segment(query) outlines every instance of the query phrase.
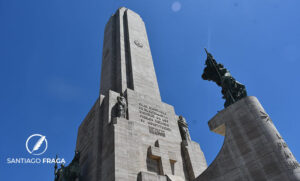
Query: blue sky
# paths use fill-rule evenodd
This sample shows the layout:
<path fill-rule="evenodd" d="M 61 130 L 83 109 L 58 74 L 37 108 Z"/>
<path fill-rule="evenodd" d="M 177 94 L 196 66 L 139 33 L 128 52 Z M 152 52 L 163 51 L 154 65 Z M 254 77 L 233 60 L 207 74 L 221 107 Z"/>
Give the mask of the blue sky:
<path fill-rule="evenodd" d="M 237 80 L 245 84 L 249 95 L 257 96 L 294 154 L 296 158 L 300 158 L 299 132 L 300 120 L 298 115 L 300 99 L 299 93 L 300 41 L 300 0 L 229 0 L 225 1 L 213 0 L 186 0 L 182 1 L 160 0 L 53 0 L 0 0 L 0 78 L 1 82 L 0 97 L 1 122 L 0 141 L 1 145 L 0 156 L 0 180 L 29 180 L 34 181 L 53 180 L 53 164 L 37 165 L 26 164 L 12 165 L 6 163 L 6 157 L 33 157 L 26 152 L 25 141 L 31 134 L 38 133 L 46 135 L 49 146 L 43 157 L 53 157 L 58 154 L 69 162 L 73 158 L 78 127 L 98 96 L 100 79 L 102 44 L 105 24 L 118 7 L 124 6 L 140 14 L 146 25 L 161 94 L 163 101 L 174 106 L 177 114 L 182 114 L 188 121 L 192 139 L 199 142 L 208 162 L 212 162 L 222 145 L 224 138 L 209 131 L 207 123 L 224 106 L 220 90 L 215 84 L 201 79 L 205 58 L 204 46 L 208 49 L 218 61 L 223 63 Z"/>

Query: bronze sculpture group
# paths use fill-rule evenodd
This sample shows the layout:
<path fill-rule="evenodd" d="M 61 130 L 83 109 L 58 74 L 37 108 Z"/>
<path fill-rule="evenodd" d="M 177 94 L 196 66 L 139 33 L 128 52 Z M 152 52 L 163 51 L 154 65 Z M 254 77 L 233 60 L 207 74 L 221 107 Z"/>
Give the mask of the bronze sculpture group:
<path fill-rule="evenodd" d="M 221 64 L 216 62 L 216 61 L 210 53 L 205 49 L 207 56 L 206 63 L 205 61 L 206 66 L 202 75 L 202 79 L 216 82 L 216 84 L 222 88 L 222 92 L 223 96 L 222 98 L 226 100 L 224 104 L 225 108 L 237 101 L 247 96 L 247 92 L 245 86 L 237 81 L 233 78 L 228 70 Z"/>
<path fill-rule="evenodd" d="M 80 167 L 79 165 L 80 153 L 76 151 L 75 154 L 75 155 L 71 163 L 66 167 L 65 167 L 62 163 L 61 168 L 57 169 L 57 163 L 55 163 L 54 169 L 55 167 L 54 175 L 55 173 L 55 177 L 54 181 L 78 181 L 80 176 Z"/>

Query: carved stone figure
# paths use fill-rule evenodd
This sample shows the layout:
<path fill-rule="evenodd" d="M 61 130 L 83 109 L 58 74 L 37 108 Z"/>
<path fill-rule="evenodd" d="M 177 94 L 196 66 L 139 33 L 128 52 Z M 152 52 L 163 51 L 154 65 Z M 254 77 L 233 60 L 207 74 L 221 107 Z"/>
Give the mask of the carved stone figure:
<path fill-rule="evenodd" d="M 247 96 L 247 94 L 245 86 L 237 81 L 233 78 L 228 70 L 221 64 L 216 62 L 216 61 L 210 53 L 205 49 L 207 56 L 206 63 L 205 61 L 206 66 L 202 75 L 203 80 L 215 81 L 217 85 L 222 87 L 222 91 L 223 96 L 222 98 L 226 100 L 223 107 L 227 107 L 237 101 Z"/>
<path fill-rule="evenodd" d="M 126 98 L 124 97 L 122 93 L 121 92 L 120 96 L 117 97 L 117 117 L 121 117 L 126 118 L 127 106 Z"/>
<path fill-rule="evenodd" d="M 57 170 L 57 163 L 55 163 L 55 167 L 54 165 L 55 171 L 55 177 L 54 181 L 76 181 L 76 179 L 79 179 L 80 173 L 79 158 L 80 160 L 80 153 L 76 151 L 75 154 L 75 155 L 71 163 L 66 168 L 62 163 L 61 166 L 62 167 Z M 57 160 L 57 155 L 56 158 Z"/>
<path fill-rule="evenodd" d="M 188 130 L 188 126 L 184 118 L 180 115 L 178 121 L 179 128 L 182 139 L 183 140 L 190 140 L 189 132 Z"/>

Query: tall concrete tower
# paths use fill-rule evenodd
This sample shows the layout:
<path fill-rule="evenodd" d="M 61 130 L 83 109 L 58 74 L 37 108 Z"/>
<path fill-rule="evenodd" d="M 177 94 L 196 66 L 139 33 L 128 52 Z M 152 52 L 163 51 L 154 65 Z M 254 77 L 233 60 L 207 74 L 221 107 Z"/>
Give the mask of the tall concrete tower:
<path fill-rule="evenodd" d="M 144 23 L 140 16 L 132 11 L 125 8 L 120 8 L 110 19 L 105 28 L 103 51 L 101 79 L 100 94 L 105 96 L 109 90 L 111 90 L 120 93 L 126 91 L 127 88 L 151 97 L 156 100 L 160 100 L 160 95 L 152 58 L 150 48 Z"/>
<path fill-rule="evenodd" d="M 81 180 L 88 181 L 165 181 L 170 180 L 175 181 L 189 181 L 194 179 L 202 173 L 207 167 L 205 158 L 198 143 L 191 140 L 187 124 L 184 117 L 176 115 L 174 107 L 161 101 L 161 99 L 146 31 L 144 23 L 139 15 L 128 9 L 124 8 L 119 8 L 106 24 L 103 50 L 100 92 L 99 97 L 79 128 L 76 148 L 80 152 Z"/>

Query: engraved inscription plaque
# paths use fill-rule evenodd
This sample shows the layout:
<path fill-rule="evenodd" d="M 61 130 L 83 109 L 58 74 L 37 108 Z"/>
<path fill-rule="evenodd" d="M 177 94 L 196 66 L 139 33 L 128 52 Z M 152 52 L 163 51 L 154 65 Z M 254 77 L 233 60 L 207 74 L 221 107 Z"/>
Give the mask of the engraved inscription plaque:
<path fill-rule="evenodd" d="M 166 130 L 167 131 L 171 131 L 169 124 L 169 120 L 167 116 L 167 113 L 162 110 L 162 109 L 154 107 L 153 106 L 142 103 L 139 103 L 138 105 L 140 120 L 143 123 L 148 125 L 149 133 L 160 136 L 165 137 Z"/>

